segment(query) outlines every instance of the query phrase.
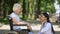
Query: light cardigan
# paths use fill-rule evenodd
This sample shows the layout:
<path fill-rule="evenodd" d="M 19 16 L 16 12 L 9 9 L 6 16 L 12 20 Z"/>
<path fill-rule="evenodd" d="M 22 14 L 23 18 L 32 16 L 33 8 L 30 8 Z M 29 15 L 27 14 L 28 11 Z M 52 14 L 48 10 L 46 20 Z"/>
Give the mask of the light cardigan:
<path fill-rule="evenodd" d="M 38 32 L 38 34 L 53 34 L 51 26 L 51 23 L 46 22 L 41 30 L 41 31 Z"/>

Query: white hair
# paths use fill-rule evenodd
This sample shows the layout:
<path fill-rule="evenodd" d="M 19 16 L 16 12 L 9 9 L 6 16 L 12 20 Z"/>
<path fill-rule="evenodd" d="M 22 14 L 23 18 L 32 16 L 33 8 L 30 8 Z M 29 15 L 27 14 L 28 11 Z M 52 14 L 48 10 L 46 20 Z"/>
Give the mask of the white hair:
<path fill-rule="evenodd" d="M 21 5 L 19 3 L 15 3 L 13 6 L 13 11 L 15 11 L 15 10 L 20 8 L 21 9 L 22 9 Z"/>

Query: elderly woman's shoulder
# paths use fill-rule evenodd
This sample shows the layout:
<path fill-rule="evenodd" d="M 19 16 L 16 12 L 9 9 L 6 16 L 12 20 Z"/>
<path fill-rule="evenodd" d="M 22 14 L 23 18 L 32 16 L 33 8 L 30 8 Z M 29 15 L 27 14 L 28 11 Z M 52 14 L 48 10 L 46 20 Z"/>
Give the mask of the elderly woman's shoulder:
<path fill-rule="evenodd" d="M 11 17 L 15 17 L 16 15 L 13 13 L 10 14 Z"/>
<path fill-rule="evenodd" d="M 15 15 L 13 12 L 9 15 Z"/>

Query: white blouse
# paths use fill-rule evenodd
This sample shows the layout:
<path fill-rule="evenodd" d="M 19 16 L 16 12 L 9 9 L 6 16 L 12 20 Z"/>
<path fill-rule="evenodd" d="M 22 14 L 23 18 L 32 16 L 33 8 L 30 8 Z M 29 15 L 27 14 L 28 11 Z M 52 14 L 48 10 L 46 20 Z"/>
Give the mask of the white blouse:
<path fill-rule="evenodd" d="M 18 15 L 13 12 L 13 13 L 10 14 L 10 17 L 15 18 L 19 23 L 20 21 L 19 15 Z M 21 28 L 18 26 L 13 26 L 14 31 L 15 30 Z M 15 24 L 14 22 L 13 24 Z"/>
<path fill-rule="evenodd" d="M 51 26 L 51 23 L 48 23 L 46 22 L 41 30 L 41 31 L 38 32 L 38 34 L 53 34 Z"/>

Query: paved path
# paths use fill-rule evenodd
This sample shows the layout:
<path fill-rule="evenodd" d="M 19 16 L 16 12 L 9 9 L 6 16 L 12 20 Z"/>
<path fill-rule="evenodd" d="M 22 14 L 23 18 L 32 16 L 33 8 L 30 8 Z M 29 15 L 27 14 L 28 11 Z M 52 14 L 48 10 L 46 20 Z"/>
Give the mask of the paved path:
<path fill-rule="evenodd" d="M 34 25 L 35 24 L 31 25 L 32 28 L 35 33 L 36 34 L 37 34 L 40 29 L 41 24 L 40 26 L 40 24 Z M 4 30 L 8 30 L 6 31 L 10 30 L 10 29 L 9 25 L 2 25 L 2 27 L 0 27 L 0 32 L 1 30 L 0 34 L 2 33 L 2 30 L 5 32 Z M 60 25 L 53 25 L 54 29 L 55 30 L 57 34 L 60 34 L 60 26 L 59 28 Z"/>

